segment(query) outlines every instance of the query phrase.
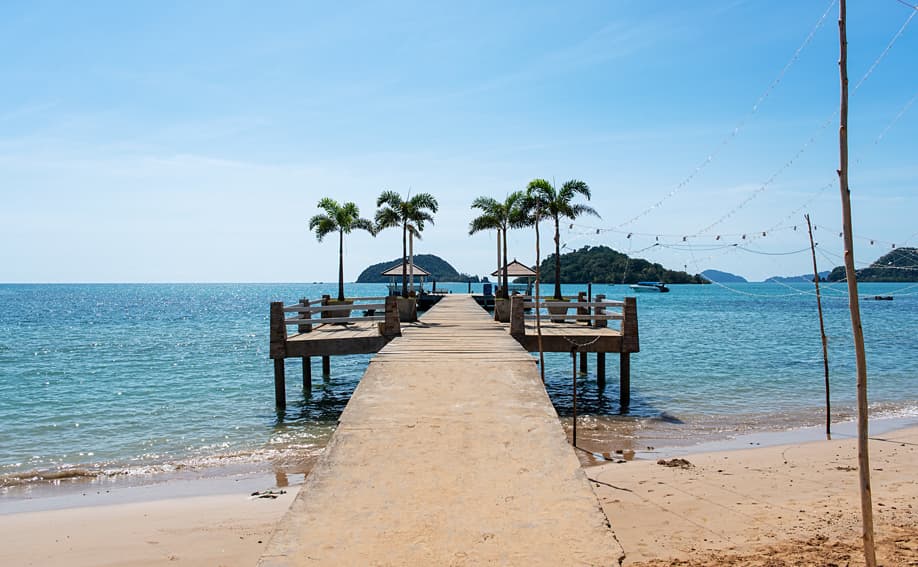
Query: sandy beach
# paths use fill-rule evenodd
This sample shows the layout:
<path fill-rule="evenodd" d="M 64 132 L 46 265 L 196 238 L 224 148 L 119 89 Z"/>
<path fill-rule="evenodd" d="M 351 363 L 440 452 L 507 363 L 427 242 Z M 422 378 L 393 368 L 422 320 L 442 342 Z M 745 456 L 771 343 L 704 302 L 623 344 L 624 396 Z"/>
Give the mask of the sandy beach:
<path fill-rule="evenodd" d="M 770 565 L 863 565 L 860 544 L 860 513 L 855 439 L 847 438 L 741 450 L 683 455 L 688 464 L 667 467 L 652 460 L 612 463 L 586 470 L 625 553 L 624 565 Z M 918 565 L 918 426 L 874 436 L 870 445 L 873 501 L 879 563 L 883 565 Z"/>
<path fill-rule="evenodd" d="M 175 498 L 120 504 L 102 505 L 0 515 L 0 533 L 4 534 L 4 543 L 0 548 L 0 564 L 12 566 L 127 566 L 138 567 L 162 565 L 179 566 L 252 566 L 257 562 L 277 522 L 288 508 L 299 487 L 289 487 L 276 498 L 256 498 L 247 493 Z"/>
<path fill-rule="evenodd" d="M 685 454 L 688 467 L 664 466 L 651 459 L 610 464 L 585 469 L 624 551 L 624 565 L 861 565 L 855 440 L 846 438 L 741 450 Z M 247 487 L 240 486 L 239 493 L 165 498 L 150 501 L 91 505 L 35 512 L 0 514 L 0 530 L 6 543 L 0 548 L 0 565 L 132 566 L 179 565 L 249 566 L 255 564 L 275 526 L 289 506 L 300 486 L 292 486 L 276 499 L 252 498 Z M 918 426 L 874 436 L 870 447 L 878 552 L 881 565 L 918 565 Z"/>

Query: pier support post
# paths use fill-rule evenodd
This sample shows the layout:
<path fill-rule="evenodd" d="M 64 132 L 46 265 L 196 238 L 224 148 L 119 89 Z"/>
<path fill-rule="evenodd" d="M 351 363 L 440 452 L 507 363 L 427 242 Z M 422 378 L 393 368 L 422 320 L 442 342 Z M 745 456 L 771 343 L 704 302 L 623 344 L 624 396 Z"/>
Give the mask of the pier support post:
<path fill-rule="evenodd" d="M 511 304 L 510 313 L 510 332 L 511 336 L 517 337 L 525 335 L 524 302 L 526 301 L 523 296 L 517 295 L 513 295 L 510 299 Z"/>
<path fill-rule="evenodd" d="M 630 353 L 622 352 L 620 355 L 620 404 L 622 412 L 626 411 L 630 405 Z"/>
<path fill-rule="evenodd" d="M 330 375 L 330 356 L 322 356 L 322 368 L 323 378 Z"/>
<path fill-rule="evenodd" d="M 285 376 L 285 360 L 282 358 L 276 358 L 274 361 L 274 374 L 276 407 L 283 409 L 286 405 Z"/>
<path fill-rule="evenodd" d="M 588 371 L 587 352 L 580 352 L 579 357 L 580 362 L 580 366 L 579 370 L 581 374 L 586 374 Z"/>
<path fill-rule="evenodd" d="M 388 337 L 395 337 L 401 335 L 400 328 L 400 321 L 397 302 L 397 297 L 391 295 L 386 297 L 385 302 L 385 319 L 382 325 L 381 330 L 382 335 Z"/>
<path fill-rule="evenodd" d="M 596 366 L 597 381 L 598 387 L 602 388 L 605 386 L 606 376 L 606 352 L 597 352 L 596 359 Z"/>
<path fill-rule="evenodd" d="M 311 357 L 302 357 L 302 361 L 303 365 L 302 370 L 302 374 L 303 388 L 304 392 L 308 397 L 311 393 L 312 385 L 312 378 Z"/>
<path fill-rule="evenodd" d="M 270 324 L 269 355 L 274 361 L 275 400 L 277 407 L 284 408 L 286 404 L 284 366 L 284 360 L 286 356 L 286 345 L 287 335 L 283 302 L 271 302 L 270 307 Z"/>

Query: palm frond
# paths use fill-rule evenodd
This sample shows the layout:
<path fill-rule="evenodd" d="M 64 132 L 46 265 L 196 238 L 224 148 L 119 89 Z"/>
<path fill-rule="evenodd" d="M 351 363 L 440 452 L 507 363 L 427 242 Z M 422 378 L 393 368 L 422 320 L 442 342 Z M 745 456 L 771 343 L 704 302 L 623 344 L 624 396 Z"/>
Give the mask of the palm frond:
<path fill-rule="evenodd" d="M 339 227 L 334 219 L 324 214 L 319 214 L 312 217 L 309 222 L 309 229 L 314 230 L 318 241 L 321 242 L 326 235 L 338 231 Z"/>
<path fill-rule="evenodd" d="M 337 201 L 333 199 L 328 197 L 324 197 L 318 202 L 317 206 L 322 209 L 331 217 L 335 217 L 340 209 L 341 208 Z"/>
<path fill-rule="evenodd" d="M 587 200 L 591 200 L 591 192 L 589 187 L 584 181 L 573 179 L 573 180 L 566 181 L 562 187 L 562 191 L 571 196 L 568 200 L 576 194 L 583 195 Z"/>
<path fill-rule="evenodd" d="M 589 206 L 581 204 L 575 204 L 568 207 L 569 212 L 563 216 L 571 219 L 575 219 L 580 216 L 585 215 L 591 215 L 601 219 L 601 217 L 598 212 L 593 208 Z"/>
<path fill-rule="evenodd" d="M 351 224 L 351 230 L 355 229 L 364 230 L 368 232 L 375 237 L 377 233 L 376 226 L 373 221 L 367 219 L 361 218 L 355 218 Z"/>
<path fill-rule="evenodd" d="M 416 210 L 425 209 L 429 209 L 432 213 L 436 213 L 438 210 L 438 204 L 436 199 L 429 193 L 419 193 L 409 199 L 408 202 L 412 208 Z"/>
<path fill-rule="evenodd" d="M 486 230 L 493 230 L 501 228 L 501 224 L 499 219 L 489 214 L 484 214 L 473 219 L 469 225 L 469 234 L 471 235 Z"/>
<path fill-rule="evenodd" d="M 401 197 L 396 191 L 386 190 L 381 193 L 377 199 L 376 207 L 380 207 L 385 204 L 394 209 L 401 208 L 402 201 Z"/>

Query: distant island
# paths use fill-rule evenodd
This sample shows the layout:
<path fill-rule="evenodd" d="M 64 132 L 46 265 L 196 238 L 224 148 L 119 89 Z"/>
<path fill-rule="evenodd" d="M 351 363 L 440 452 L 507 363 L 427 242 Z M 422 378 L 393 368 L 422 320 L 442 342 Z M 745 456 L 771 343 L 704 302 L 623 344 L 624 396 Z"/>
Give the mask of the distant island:
<path fill-rule="evenodd" d="M 812 283 L 814 278 L 812 273 L 793 276 L 773 276 L 763 281 L 766 283 Z M 820 281 L 825 281 L 830 272 L 829 270 L 818 272 Z"/>
<path fill-rule="evenodd" d="M 711 269 L 701 272 L 701 276 L 711 282 L 720 283 L 748 283 L 748 280 L 741 276 L 727 272 Z"/>
<path fill-rule="evenodd" d="M 561 255 L 561 283 L 635 283 L 639 281 L 660 281 L 670 284 L 692 283 L 700 284 L 709 283 L 699 275 L 691 275 L 683 271 L 670 270 L 657 263 L 652 263 L 643 259 L 631 258 L 606 246 L 586 246 L 578 250 Z M 554 254 L 550 254 L 541 264 L 542 283 L 554 283 Z"/>
<path fill-rule="evenodd" d="M 904 247 L 895 249 L 879 258 L 868 267 L 856 271 L 858 282 L 918 282 L 918 249 L 911 247 Z M 845 269 L 842 265 L 833 269 L 827 276 L 827 281 L 832 282 L 846 281 Z"/>
<path fill-rule="evenodd" d="M 467 274 L 458 272 L 453 266 L 438 256 L 431 254 L 420 254 L 414 256 L 414 265 L 423 269 L 430 273 L 430 280 L 441 282 L 470 282 L 475 283 L 479 282 L 478 276 L 471 276 Z M 361 272 L 355 283 L 387 283 L 388 278 L 381 275 L 382 272 L 394 266 L 400 265 L 402 261 L 401 257 L 392 260 L 371 265 Z"/>

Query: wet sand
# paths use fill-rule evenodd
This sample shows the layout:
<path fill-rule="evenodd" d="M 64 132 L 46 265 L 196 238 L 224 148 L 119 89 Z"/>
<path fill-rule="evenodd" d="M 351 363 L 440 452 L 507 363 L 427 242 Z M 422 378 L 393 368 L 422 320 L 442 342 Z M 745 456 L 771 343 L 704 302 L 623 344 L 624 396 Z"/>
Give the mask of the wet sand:
<path fill-rule="evenodd" d="M 855 440 L 846 437 L 831 441 L 796 441 L 788 444 L 729 451 L 679 454 L 692 465 L 688 468 L 661 466 L 653 458 L 589 467 L 586 472 L 625 553 L 624 565 L 668 566 L 749 565 L 863 565 L 859 544 L 860 524 Z M 0 565 L 135 566 L 173 565 L 254 566 L 298 490 L 302 477 L 296 476 L 277 499 L 251 498 L 252 490 L 277 489 L 274 476 L 225 481 L 213 490 L 213 478 L 183 485 L 169 482 L 155 489 L 133 487 L 117 493 L 70 497 L 49 510 L 13 512 L 0 508 L 0 529 L 5 543 L 0 548 Z M 918 426 L 875 435 L 870 446 L 875 519 L 880 563 L 887 566 L 918 565 Z"/>

